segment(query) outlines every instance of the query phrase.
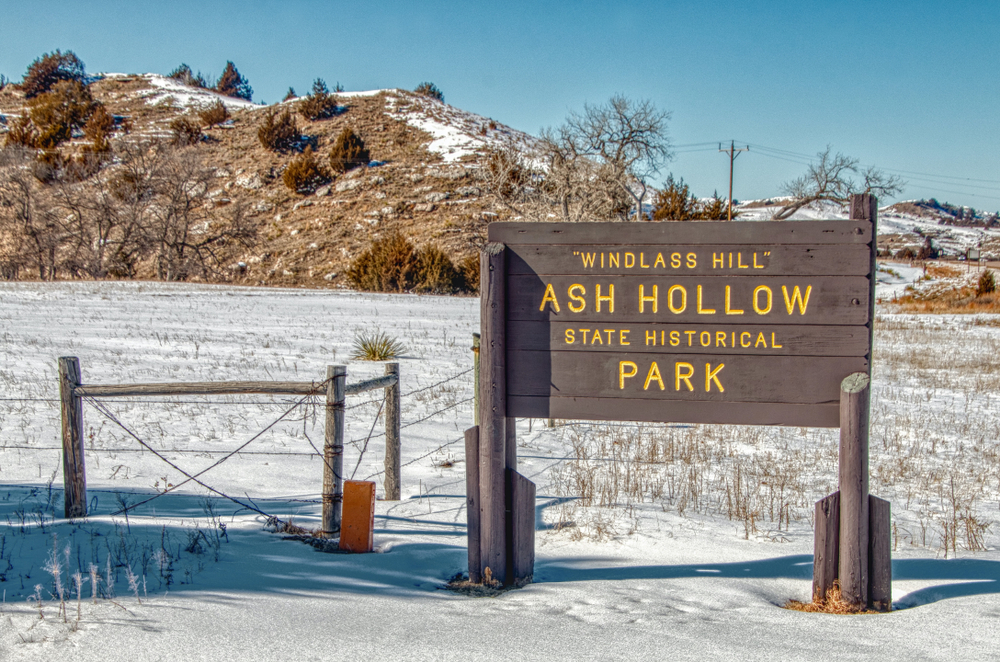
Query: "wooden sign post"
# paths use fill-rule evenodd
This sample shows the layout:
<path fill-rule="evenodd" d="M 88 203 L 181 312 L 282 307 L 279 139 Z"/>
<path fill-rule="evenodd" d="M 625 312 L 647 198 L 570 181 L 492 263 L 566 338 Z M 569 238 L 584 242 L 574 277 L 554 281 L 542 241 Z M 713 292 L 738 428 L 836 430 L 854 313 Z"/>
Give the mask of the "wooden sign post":
<path fill-rule="evenodd" d="M 825 546 L 823 560 L 833 555 L 839 564 L 829 581 L 853 572 L 855 599 L 869 602 L 867 458 L 868 388 L 871 354 L 876 238 L 875 198 L 855 195 L 850 220 L 761 222 L 563 223 L 496 223 L 489 225 L 489 240 L 481 264 L 482 325 L 481 329 L 477 484 L 468 486 L 478 501 L 477 540 L 470 508 L 470 576 L 512 583 L 530 578 L 525 547 L 530 539 L 526 484 L 517 472 L 513 417 L 842 427 L 853 462 L 845 475 L 845 445 L 841 451 L 841 497 L 824 506 L 837 523 L 837 533 L 816 531 Z M 841 398 L 841 382 L 854 374 L 849 399 Z M 849 497 L 843 481 L 853 481 Z"/>

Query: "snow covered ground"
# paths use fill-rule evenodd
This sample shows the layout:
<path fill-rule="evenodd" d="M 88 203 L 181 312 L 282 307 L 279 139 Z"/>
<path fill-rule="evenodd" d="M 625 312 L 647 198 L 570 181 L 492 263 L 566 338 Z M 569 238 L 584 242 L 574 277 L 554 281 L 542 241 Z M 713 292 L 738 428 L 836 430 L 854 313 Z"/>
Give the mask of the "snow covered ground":
<path fill-rule="evenodd" d="M 926 317 L 880 314 L 877 327 L 872 444 L 872 492 L 894 503 L 894 614 L 845 618 L 782 610 L 788 598 L 809 600 L 812 550 L 811 503 L 835 489 L 837 431 L 725 426 L 608 426 L 518 420 L 519 470 L 538 484 L 536 583 L 494 598 L 470 598 L 441 588 L 466 566 L 462 433 L 472 419 L 471 333 L 478 328 L 478 299 L 134 283 L 0 283 L 0 659 L 161 660 L 386 659 L 829 659 L 864 659 L 877 655 L 919 659 L 995 659 L 1000 628 L 1000 534 L 995 523 L 1000 494 L 1000 323 L 991 316 Z M 383 373 L 382 365 L 349 360 L 354 334 L 378 328 L 402 340 L 403 500 L 376 504 L 376 555 L 328 554 L 265 529 L 264 516 L 189 485 L 137 508 L 127 517 L 111 514 L 180 482 L 181 476 L 88 403 L 84 412 L 92 515 L 86 522 L 63 522 L 56 375 L 57 356 L 78 355 L 86 383 L 249 379 L 305 381 L 324 378 L 327 364 L 347 363 L 349 383 Z M 297 408 L 244 450 L 204 475 L 204 482 L 248 505 L 308 528 L 318 525 L 322 466 L 311 445 L 322 443 L 323 411 L 311 405 Z M 294 404 L 293 398 L 185 398 L 108 401 L 109 413 L 187 472 L 202 470 L 261 431 Z M 679 449 L 676 458 L 642 470 L 661 495 L 617 494 L 615 506 L 581 505 L 572 489 L 582 469 L 599 482 L 621 466 L 594 455 L 606 444 L 647 449 L 653 441 Z M 346 467 L 358 477 L 380 481 L 382 450 L 377 402 L 364 395 L 348 398 Z M 755 514 L 731 516 L 725 503 L 736 496 Z M 745 477 L 735 494 L 726 491 L 736 471 Z M 63 606 L 55 596 L 57 575 L 69 598 Z M 72 576 L 80 572 L 79 603 Z"/>

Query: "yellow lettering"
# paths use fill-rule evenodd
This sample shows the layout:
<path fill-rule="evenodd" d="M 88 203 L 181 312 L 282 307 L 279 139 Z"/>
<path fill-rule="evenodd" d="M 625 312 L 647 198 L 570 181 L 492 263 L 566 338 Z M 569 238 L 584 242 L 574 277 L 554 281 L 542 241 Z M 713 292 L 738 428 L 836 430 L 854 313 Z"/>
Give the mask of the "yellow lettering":
<path fill-rule="evenodd" d="M 608 329 L 604 331 L 606 332 L 608 336 L 607 344 L 612 344 L 612 336 L 614 332 L 614 329 Z"/>
<path fill-rule="evenodd" d="M 770 288 L 764 285 L 760 285 L 753 291 L 753 304 L 755 312 L 760 315 L 766 315 L 772 310 L 772 292 Z M 766 304 L 762 307 L 759 302 L 759 294 L 763 292 L 766 294 Z"/>
<path fill-rule="evenodd" d="M 726 335 L 724 331 L 717 331 L 716 334 L 716 347 L 726 347 Z"/>
<path fill-rule="evenodd" d="M 742 255 L 741 253 L 737 253 L 737 267 L 741 269 L 744 269 L 749 268 L 750 265 L 743 265 L 741 261 L 741 257 Z"/>
<path fill-rule="evenodd" d="M 668 291 L 668 307 L 673 314 L 682 314 L 686 309 L 687 297 L 685 288 L 680 285 L 672 285 Z M 674 300 L 674 296 L 675 292 L 680 292 L 681 297 L 679 306 L 675 305 Z"/>
<path fill-rule="evenodd" d="M 658 266 L 663 266 L 665 269 L 665 264 L 662 253 L 658 253 L 657 257 L 654 263 L 654 268 Z"/>
<path fill-rule="evenodd" d="M 619 335 L 619 345 L 630 345 L 630 343 L 627 339 L 627 334 L 630 333 L 630 330 L 620 330 Z M 654 334 L 655 336 L 655 331 Z"/>
<path fill-rule="evenodd" d="M 681 265 L 681 254 L 676 252 L 671 254 L 671 268 L 679 268 Z"/>
<path fill-rule="evenodd" d="M 693 331 L 687 331 L 683 332 L 687 335 L 688 342 L 688 346 L 691 347 L 692 345 L 692 341 L 693 335 L 697 332 L 692 330 Z"/>
<path fill-rule="evenodd" d="M 646 346 L 656 345 L 656 331 L 645 331 L 645 342 Z"/>
<path fill-rule="evenodd" d="M 631 268 L 635 266 L 635 255 L 629 252 L 625 252 L 625 258 L 624 262 L 625 264 L 625 268 Z"/>
<path fill-rule="evenodd" d="M 710 346 L 711 342 L 711 332 L 704 331 L 699 335 L 699 339 L 701 346 L 705 347 Z"/>
<path fill-rule="evenodd" d="M 762 332 L 759 333 L 756 341 L 754 344 L 754 349 L 762 344 L 766 349 L 767 345 L 766 340 Z"/>
<path fill-rule="evenodd" d="M 596 253 L 587 253 L 581 252 L 581 257 L 583 262 L 584 268 L 593 268 L 596 256 Z"/>
<path fill-rule="evenodd" d="M 676 331 L 671 331 L 670 336 L 670 345 L 675 347 L 680 345 L 680 332 L 675 330 Z"/>
<path fill-rule="evenodd" d="M 614 284 L 609 284 L 609 293 L 606 297 L 601 295 L 601 284 L 595 285 L 596 291 L 596 312 L 601 312 L 601 303 L 606 301 L 609 305 L 609 312 L 614 313 Z"/>
<path fill-rule="evenodd" d="M 569 309 L 574 313 L 582 312 L 586 307 L 586 302 L 583 295 L 587 294 L 584 286 L 580 284 L 573 284 L 568 289 L 568 298 L 577 303 L 576 307 L 572 302 L 567 304 Z M 573 294 L 578 291 L 580 294 Z"/>
<path fill-rule="evenodd" d="M 729 269 L 732 269 L 732 257 L 733 255 L 731 251 L 728 255 L 729 261 L 728 259 L 729 265 Z"/>
<path fill-rule="evenodd" d="M 811 285 L 806 288 L 805 296 L 803 297 L 798 286 L 794 286 L 791 298 L 789 296 L 786 286 L 782 286 L 782 290 L 787 310 L 789 315 L 793 314 L 793 308 L 797 303 L 801 316 L 805 314 L 811 292 Z"/>
<path fill-rule="evenodd" d="M 600 254 L 601 262 L 601 267 L 603 270 L 604 266 L 604 259 L 605 255 L 603 252 Z"/>
<path fill-rule="evenodd" d="M 640 252 L 640 267 L 648 269 L 650 265 L 645 264 L 644 259 L 644 253 Z"/>
<path fill-rule="evenodd" d="M 591 337 L 591 345 L 599 344 L 603 345 L 604 344 L 601 333 L 601 329 L 596 329 Z"/>
<path fill-rule="evenodd" d="M 686 257 L 687 261 L 687 267 L 691 269 L 695 268 L 697 265 L 697 257 L 695 253 L 687 253 Z"/>
<path fill-rule="evenodd" d="M 777 344 L 775 338 L 775 332 L 771 332 L 771 347 L 774 348 L 783 348 L 783 345 Z"/>
<path fill-rule="evenodd" d="M 724 261 L 725 253 L 720 253 L 718 254 L 713 252 L 713 265 L 712 263 L 713 268 L 721 268 L 725 266 Z"/>
<path fill-rule="evenodd" d="M 560 312 L 559 304 L 556 298 L 552 284 L 547 284 L 539 310 L 543 311 L 546 303 L 550 303 L 556 312 Z"/>
<path fill-rule="evenodd" d="M 724 388 L 718 378 L 717 375 L 725 366 L 721 363 L 712 371 L 710 363 L 706 363 L 706 368 L 705 391 L 710 393 L 711 387 L 711 383 L 714 381 L 720 392 L 724 392 Z"/>
<path fill-rule="evenodd" d="M 580 329 L 581 335 L 582 333 L 582 338 L 583 344 L 587 345 L 587 336 L 586 334 L 591 330 L 589 329 Z"/>
<path fill-rule="evenodd" d="M 681 382 L 684 381 L 689 391 L 694 391 L 693 387 L 690 380 L 694 373 L 694 368 L 692 364 L 684 362 L 675 363 L 675 391 L 679 391 Z M 681 372 L 683 368 L 686 372 Z"/>
<path fill-rule="evenodd" d="M 657 363 L 654 361 L 651 365 L 644 384 L 644 390 L 648 390 L 650 384 L 654 379 L 658 384 L 661 391 L 666 389 L 662 379 Z"/>
<path fill-rule="evenodd" d="M 752 334 L 749 332 L 742 332 L 740 336 L 740 346 L 745 348 L 749 348 L 751 346 L 751 342 Z"/>
<path fill-rule="evenodd" d="M 619 368 L 619 381 L 620 389 L 624 389 L 625 385 L 625 379 L 634 377 L 637 373 L 637 365 L 631 361 L 620 361 Z M 631 370 L 626 371 L 627 368 Z"/>
<path fill-rule="evenodd" d="M 566 344 L 575 344 L 575 333 L 573 329 L 566 329 L 564 336 Z"/>
<path fill-rule="evenodd" d="M 758 253 L 754 252 L 753 257 L 753 268 L 764 268 L 764 265 L 759 265 L 757 262 L 757 254 Z"/>
<path fill-rule="evenodd" d="M 731 286 L 727 285 L 725 288 L 725 313 L 728 315 L 740 315 L 744 314 L 744 310 L 731 308 Z"/>
<path fill-rule="evenodd" d="M 658 311 L 658 285 L 652 285 L 652 296 L 648 297 L 644 296 L 644 284 L 639 284 L 639 293 L 640 313 L 644 313 L 644 307 L 646 302 L 652 303 L 652 311 L 655 315 Z"/>
<path fill-rule="evenodd" d="M 618 253 L 613 254 L 609 253 L 608 256 L 609 263 L 609 267 L 619 267 L 619 262 L 620 254 Z"/>
<path fill-rule="evenodd" d="M 715 314 L 717 310 L 713 309 L 703 308 L 703 301 L 702 286 L 698 284 L 697 289 L 697 314 Z"/>

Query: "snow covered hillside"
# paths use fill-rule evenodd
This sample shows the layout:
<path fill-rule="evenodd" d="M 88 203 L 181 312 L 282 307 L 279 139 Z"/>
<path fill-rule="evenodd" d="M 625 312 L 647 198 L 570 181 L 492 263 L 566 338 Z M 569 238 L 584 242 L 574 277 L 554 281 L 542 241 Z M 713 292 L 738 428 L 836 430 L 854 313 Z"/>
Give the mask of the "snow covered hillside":
<path fill-rule="evenodd" d="M 1000 419 L 995 397 L 1000 387 L 1000 326 L 992 316 L 908 316 L 877 313 L 872 427 L 872 492 L 893 502 L 894 614 L 859 617 L 806 614 L 782 609 L 785 600 L 810 598 L 813 502 L 836 488 L 836 430 L 718 426 L 600 424 L 517 420 L 519 470 L 538 484 L 536 583 L 494 598 L 473 598 L 440 589 L 466 566 L 463 431 L 472 420 L 471 333 L 478 328 L 478 299 L 185 285 L 78 282 L 0 284 L 0 539 L 0 659 L 45 660 L 72 654 L 78 660 L 442 659 L 558 659 L 787 660 L 866 659 L 885 653 L 905 659 L 994 659 L 1000 628 L 1000 538 L 995 505 L 1000 499 Z M 375 555 L 328 554 L 268 530 L 264 516 L 190 484 L 161 497 L 164 486 L 179 483 L 180 474 L 136 442 L 119 422 L 189 473 L 208 467 L 291 410 L 254 443 L 202 476 L 207 484 L 260 511 L 311 529 L 318 524 L 322 464 L 312 447 L 323 439 L 322 406 L 266 397 L 109 399 L 107 417 L 88 403 L 84 412 L 92 517 L 75 523 L 63 521 L 56 359 L 67 354 L 80 357 L 85 383 L 240 379 L 299 380 L 322 378 L 328 364 L 347 363 L 349 383 L 382 373 L 382 366 L 349 359 L 356 332 L 378 328 L 402 340 L 403 500 L 376 503 Z M 354 395 L 348 399 L 346 471 L 378 482 L 382 458 L 378 399 Z M 114 512 L 155 496 L 126 517 Z"/>

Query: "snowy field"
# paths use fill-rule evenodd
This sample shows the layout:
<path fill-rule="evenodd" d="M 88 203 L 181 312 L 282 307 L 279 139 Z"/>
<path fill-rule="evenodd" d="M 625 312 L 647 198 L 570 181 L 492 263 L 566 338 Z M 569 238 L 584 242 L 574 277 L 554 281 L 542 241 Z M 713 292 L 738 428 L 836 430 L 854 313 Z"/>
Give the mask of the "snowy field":
<path fill-rule="evenodd" d="M 865 659 L 878 655 L 912 659 L 995 659 L 1000 647 L 1000 406 L 1000 319 L 988 316 L 902 316 L 879 310 L 876 328 L 871 492 L 893 502 L 894 614 L 852 617 L 805 614 L 780 608 L 789 599 L 810 599 L 813 503 L 836 487 L 837 434 L 834 430 L 716 426 L 602 425 L 518 420 L 519 470 L 538 484 L 536 583 L 494 598 L 470 598 L 441 588 L 466 568 L 463 433 L 472 420 L 471 333 L 478 329 L 478 299 L 135 283 L 6 283 L 0 294 L 0 660 L 46 660 L 69 654 L 76 660 L 477 659 L 830 659 Z M 86 521 L 63 521 L 56 358 L 79 356 L 85 383 L 234 380 L 322 380 L 330 363 L 348 364 L 348 383 L 383 374 L 383 365 L 349 360 L 354 335 L 378 328 L 407 345 L 401 363 L 403 500 L 376 503 L 375 555 L 328 554 L 268 530 L 264 516 L 191 484 L 156 497 L 184 477 L 129 436 L 129 430 L 188 473 L 207 468 L 267 428 L 267 432 L 201 477 L 206 484 L 269 515 L 309 528 L 318 526 L 322 465 L 312 448 L 323 443 L 323 414 L 316 402 L 266 396 L 110 399 L 107 414 L 84 404 L 90 516 Z M 381 484 L 382 428 L 375 393 L 348 397 L 346 473 Z M 915 275 L 902 272 L 884 283 L 898 286 Z M 125 517 L 114 512 L 154 496 Z"/>

